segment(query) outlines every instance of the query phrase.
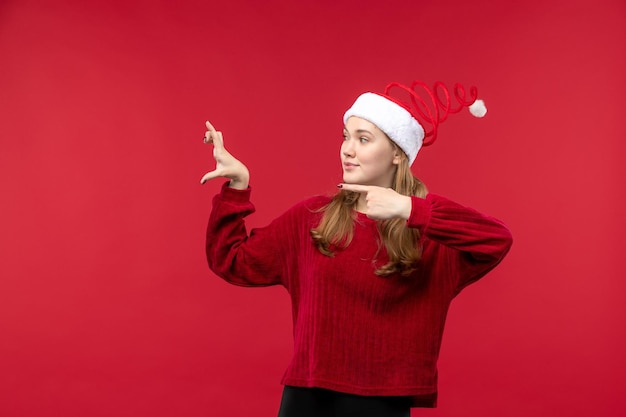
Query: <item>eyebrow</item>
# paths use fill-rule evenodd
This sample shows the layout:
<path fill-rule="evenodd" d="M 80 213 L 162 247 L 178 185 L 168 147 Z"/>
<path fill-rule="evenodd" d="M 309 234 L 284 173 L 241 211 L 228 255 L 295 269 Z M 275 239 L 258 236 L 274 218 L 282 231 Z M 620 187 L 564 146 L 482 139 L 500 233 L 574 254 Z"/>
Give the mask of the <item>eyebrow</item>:
<path fill-rule="evenodd" d="M 356 132 L 358 134 L 367 133 L 373 136 L 375 135 L 371 132 L 367 130 L 363 129 L 357 129 Z M 348 132 L 349 133 L 347 129 L 344 126 L 344 132 Z"/>

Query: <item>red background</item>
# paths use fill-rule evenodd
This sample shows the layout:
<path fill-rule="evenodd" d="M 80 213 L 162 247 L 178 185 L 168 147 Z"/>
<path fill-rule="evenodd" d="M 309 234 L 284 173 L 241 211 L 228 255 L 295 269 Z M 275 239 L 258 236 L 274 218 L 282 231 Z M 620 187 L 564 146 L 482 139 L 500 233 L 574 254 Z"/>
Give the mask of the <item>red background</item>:
<path fill-rule="evenodd" d="M 485 279 L 466 290 L 451 307 L 440 360 L 440 408 L 414 411 L 419 416 L 579 416 L 612 417 L 625 414 L 625 271 L 619 259 L 625 247 L 624 140 L 626 5 L 623 0 L 494 2 L 490 1 L 266 1 L 54 1 L 1 0 L 0 13 L 0 416 L 273 416 L 277 411 L 281 388 L 279 381 L 291 352 L 290 306 L 283 288 L 243 289 L 227 285 L 208 271 L 203 253 L 204 228 L 219 181 L 200 186 L 199 178 L 213 167 L 210 149 L 201 142 L 207 117 L 224 133 L 227 147 L 250 166 L 257 212 L 249 220 L 250 226 L 262 226 L 304 196 L 332 191 L 340 178 L 341 115 L 361 91 L 382 89 L 389 81 L 436 80 L 477 85 L 490 111 L 481 121 L 463 113 L 452 117 L 442 126 L 438 143 L 420 153 L 414 170 L 432 190 L 505 220 L 515 234 L 514 248 L 502 264 Z"/>

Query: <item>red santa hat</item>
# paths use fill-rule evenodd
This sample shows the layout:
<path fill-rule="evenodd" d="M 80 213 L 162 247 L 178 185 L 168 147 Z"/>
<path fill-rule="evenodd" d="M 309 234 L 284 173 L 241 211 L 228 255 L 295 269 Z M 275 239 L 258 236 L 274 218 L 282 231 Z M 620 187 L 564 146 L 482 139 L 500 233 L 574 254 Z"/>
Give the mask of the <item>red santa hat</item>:
<path fill-rule="evenodd" d="M 444 84 L 440 82 L 436 82 L 431 90 L 424 82 L 415 81 L 409 86 L 393 82 L 388 85 L 382 94 L 369 92 L 360 95 L 353 104 L 345 113 L 343 119 L 345 125 L 349 117 L 354 116 L 362 118 L 374 124 L 380 129 L 406 153 L 412 166 L 421 147 L 430 145 L 436 140 L 439 124 L 446 120 L 447 116 L 451 113 L 458 113 L 463 107 L 468 107 L 471 114 L 477 117 L 483 117 L 487 110 L 482 100 L 477 100 L 477 87 L 470 87 L 467 100 L 465 89 L 459 84 L 455 84 L 453 91 L 457 104 L 452 107 L 450 93 Z M 426 94 L 428 102 L 419 93 Z M 409 98 L 408 102 L 402 98 Z M 428 130 L 422 126 L 427 125 Z"/>

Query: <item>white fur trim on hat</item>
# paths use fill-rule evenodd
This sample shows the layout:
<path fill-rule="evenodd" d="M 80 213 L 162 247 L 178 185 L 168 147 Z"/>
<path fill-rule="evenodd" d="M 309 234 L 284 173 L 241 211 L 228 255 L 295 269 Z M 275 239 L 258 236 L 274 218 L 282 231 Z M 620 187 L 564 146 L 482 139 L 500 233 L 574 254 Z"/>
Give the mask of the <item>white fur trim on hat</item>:
<path fill-rule="evenodd" d="M 368 92 L 359 96 L 351 107 L 345 113 L 343 119 L 344 125 L 350 116 L 355 116 L 364 119 L 374 124 L 380 129 L 407 154 L 409 160 L 409 164 L 412 165 L 422 145 L 424 137 L 424 129 L 412 115 L 404 108 L 390 100 L 380 95 Z"/>

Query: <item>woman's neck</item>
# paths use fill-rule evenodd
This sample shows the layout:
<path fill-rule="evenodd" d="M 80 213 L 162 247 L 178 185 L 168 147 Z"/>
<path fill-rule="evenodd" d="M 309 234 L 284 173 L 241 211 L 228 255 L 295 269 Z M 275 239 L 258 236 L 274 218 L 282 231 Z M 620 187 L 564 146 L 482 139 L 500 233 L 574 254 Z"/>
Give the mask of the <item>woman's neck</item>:
<path fill-rule="evenodd" d="M 367 214 L 367 212 L 366 193 L 360 193 L 359 198 L 357 202 L 355 207 L 356 211 L 362 213 Z"/>

